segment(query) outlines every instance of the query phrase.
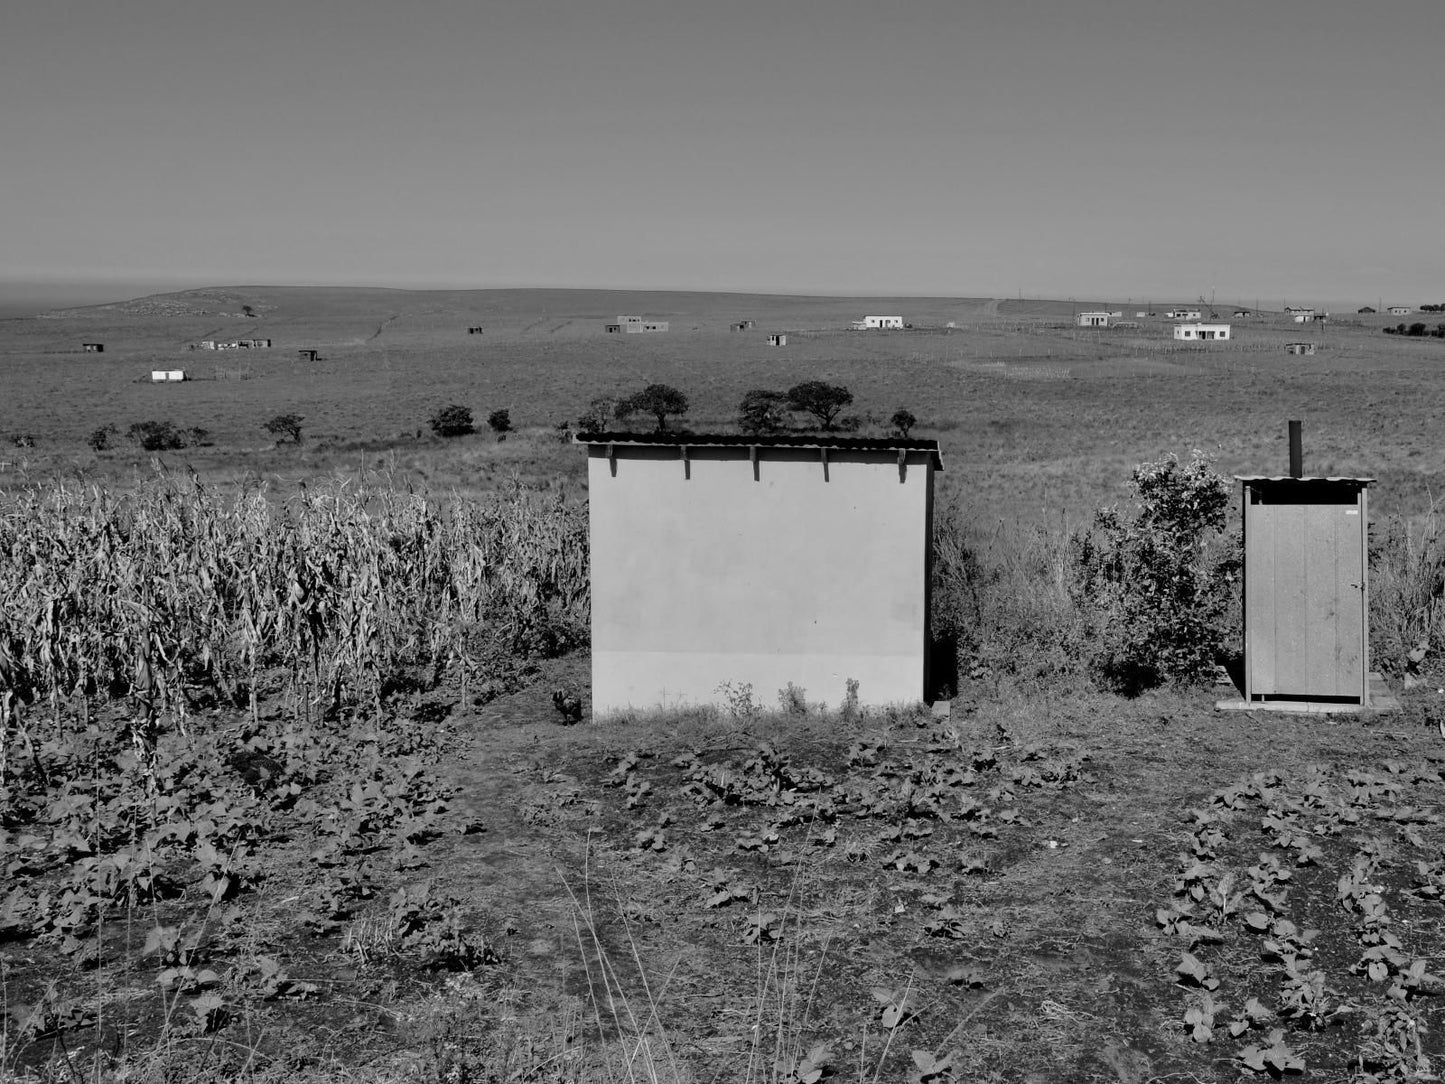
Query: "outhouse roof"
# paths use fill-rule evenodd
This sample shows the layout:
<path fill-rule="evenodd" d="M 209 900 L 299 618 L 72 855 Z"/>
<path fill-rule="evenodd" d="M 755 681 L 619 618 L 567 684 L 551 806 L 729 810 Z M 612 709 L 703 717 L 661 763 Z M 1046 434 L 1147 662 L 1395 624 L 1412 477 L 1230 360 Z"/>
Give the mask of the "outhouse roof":
<path fill-rule="evenodd" d="M 1235 480 L 1245 483 L 1256 482 L 1281 483 L 1319 483 L 1350 484 L 1367 485 L 1377 480 L 1371 477 L 1317 476 L 1296 477 L 1291 475 L 1277 476 L 1247 475 L 1234 475 Z"/>
<path fill-rule="evenodd" d="M 915 451 L 929 453 L 935 469 L 944 470 L 937 440 L 925 439 L 845 437 L 820 434 L 780 435 L 644 433 L 598 431 L 575 433 L 574 443 L 592 445 L 689 448 L 712 447 L 811 449 L 887 452 Z"/>

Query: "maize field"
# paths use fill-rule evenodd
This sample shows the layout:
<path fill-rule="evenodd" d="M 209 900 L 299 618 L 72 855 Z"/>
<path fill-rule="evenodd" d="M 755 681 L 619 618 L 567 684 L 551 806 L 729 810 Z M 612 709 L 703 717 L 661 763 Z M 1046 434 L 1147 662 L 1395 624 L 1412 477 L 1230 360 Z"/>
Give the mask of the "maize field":
<path fill-rule="evenodd" d="M 391 692 L 433 689 L 449 677 L 460 681 L 463 695 L 499 646 L 508 654 L 548 654 L 586 640 L 589 595 L 585 511 L 517 489 L 486 504 L 444 503 L 422 493 L 342 481 L 307 488 L 279 503 L 261 488 L 230 496 L 192 480 L 162 475 L 129 492 L 60 483 L 20 491 L 0 502 L 0 779 L 3 786 L 18 741 L 35 742 L 38 726 L 64 727 L 64 718 L 82 719 L 96 701 L 124 701 L 149 729 L 186 725 L 194 704 L 221 701 L 256 710 L 257 694 L 277 695 L 302 715 L 379 704 Z"/>

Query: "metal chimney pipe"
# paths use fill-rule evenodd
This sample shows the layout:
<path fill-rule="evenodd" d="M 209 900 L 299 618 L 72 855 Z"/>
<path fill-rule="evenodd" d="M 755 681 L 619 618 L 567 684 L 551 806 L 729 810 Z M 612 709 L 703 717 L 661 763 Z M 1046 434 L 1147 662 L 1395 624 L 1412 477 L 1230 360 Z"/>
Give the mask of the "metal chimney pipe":
<path fill-rule="evenodd" d="M 1302 434 L 1302 422 L 1297 420 L 1292 420 L 1288 422 L 1289 438 L 1289 470 L 1291 478 L 1300 478 L 1303 474 Z"/>

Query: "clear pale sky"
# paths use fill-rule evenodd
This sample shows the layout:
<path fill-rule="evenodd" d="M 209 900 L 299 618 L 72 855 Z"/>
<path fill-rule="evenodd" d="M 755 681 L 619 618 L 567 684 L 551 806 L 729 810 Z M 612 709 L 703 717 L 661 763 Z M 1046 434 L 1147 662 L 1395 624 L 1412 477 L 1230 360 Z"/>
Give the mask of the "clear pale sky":
<path fill-rule="evenodd" d="M 299 283 L 485 287 L 542 285 L 822 293 L 1191 298 L 1410 303 L 1445 301 L 1445 57 L 1445 4 L 1438 0 L 922 0 L 866 3 L 855 0 L 591 0 L 587 2 L 451 0 L 22 0 L 0 20 L 0 283 L 100 283 L 124 295 L 131 286 Z"/>

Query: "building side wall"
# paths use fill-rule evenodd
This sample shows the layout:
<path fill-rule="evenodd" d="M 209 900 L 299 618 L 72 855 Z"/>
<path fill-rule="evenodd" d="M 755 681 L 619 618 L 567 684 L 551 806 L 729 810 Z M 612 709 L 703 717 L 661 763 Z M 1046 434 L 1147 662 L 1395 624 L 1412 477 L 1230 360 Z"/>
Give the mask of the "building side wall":
<path fill-rule="evenodd" d="M 719 683 L 752 683 L 755 698 L 769 704 L 790 681 L 814 700 L 840 703 L 850 678 L 859 682 L 859 702 L 874 705 L 917 701 L 923 696 L 927 633 L 927 536 L 931 466 L 926 455 L 914 453 L 901 482 L 895 454 L 869 453 L 843 459 L 831 451 L 826 476 L 817 451 L 763 449 L 754 470 L 746 449 L 692 449 L 686 468 L 676 449 L 628 449 L 611 464 L 602 448 L 593 448 L 589 458 L 594 712 L 605 713 L 628 708 L 720 703 Z"/>

